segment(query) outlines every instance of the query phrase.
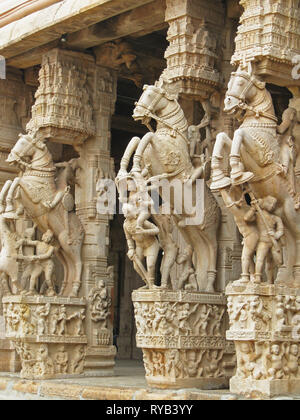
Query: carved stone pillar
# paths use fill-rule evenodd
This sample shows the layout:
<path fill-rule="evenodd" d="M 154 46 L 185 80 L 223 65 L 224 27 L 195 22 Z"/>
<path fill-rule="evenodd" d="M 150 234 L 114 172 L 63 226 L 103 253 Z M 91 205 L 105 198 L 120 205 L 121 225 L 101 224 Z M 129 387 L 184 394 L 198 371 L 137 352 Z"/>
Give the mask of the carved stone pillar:
<path fill-rule="evenodd" d="M 285 86 L 290 86 L 292 79 L 292 72 L 294 65 L 294 59 L 300 52 L 300 41 L 299 27 L 300 15 L 298 2 L 293 0 L 285 1 L 264 0 L 259 2 L 255 0 L 241 0 L 240 3 L 244 8 L 244 12 L 241 17 L 236 40 L 236 50 L 232 58 L 232 63 L 238 64 L 248 61 L 258 61 L 257 74 L 268 77 L 268 82 Z"/>
<path fill-rule="evenodd" d="M 111 117 L 114 111 L 116 96 L 116 71 L 95 65 L 90 80 L 92 92 L 93 113 L 95 125 L 95 135 L 90 137 L 84 144 L 78 148 L 81 159 L 80 181 L 76 189 L 76 202 L 77 212 L 84 226 L 86 234 L 82 254 L 84 267 L 83 274 L 83 287 L 82 294 L 88 298 L 88 304 L 86 325 L 88 338 L 88 346 L 85 367 L 86 372 L 90 374 L 103 375 L 113 374 L 114 362 L 116 350 L 113 344 L 113 298 L 114 276 L 112 268 L 107 265 L 109 238 L 109 225 L 110 215 L 98 214 L 96 210 L 96 204 L 97 188 L 101 188 L 101 182 L 114 177 L 114 166 L 112 158 L 110 157 Z"/>
<path fill-rule="evenodd" d="M 113 163 L 110 157 L 110 121 L 116 97 L 116 78 L 114 72 L 97 66 L 92 56 L 65 50 L 54 49 L 44 55 L 39 76 L 39 87 L 36 93 L 31 119 L 27 126 L 28 135 L 24 139 L 31 144 L 23 151 L 21 142 L 22 157 L 34 164 L 35 171 L 22 169 L 21 177 L 25 178 L 35 192 L 24 205 L 26 211 L 36 221 L 38 229 L 43 233 L 48 229 L 52 229 L 51 248 L 55 241 L 64 273 L 63 279 L 59 278 L 48 280 L 46 291 L 33 284 L 30 276 L 30 289 L 21 295 L 4 299 L 6 322 L 6 335 L 14 340 L 22 362 L 22 376 L 28 378 L 48 378 L 60 375 L 113 375 L 114 359 L 116 351 L 113 345 L 113 330 L 112 308 L 114 279 L 112 270 L 107 265 L 107 252 L 109 232 L 109 216 L 96 214 L 96 181 L 113 177 Z M 60 162 L 54 166 L 53 157 L 45 143 L 71 145 L 79 155 L 79 160 L 73 159 L 69 162 Z M 44 226 L 38 215 L 31 212 L 30 203 L 37 199 L 39 189 L 43 191 L 38 205 L 43 205 L 42 213 L 49 226 Z M 14 215 L 3 215 L 4 224 L 9 231 L 9 217 L 19 218 L 15 209 Z M 35 153 L 38 148 L 45 151 L 37 160 L 25 152 Z M 19 166 L 13 151 L 10 155 L 12 163 Z M 61 360 L 61 371 L 55 370 L 56 360 Z M 13 327 L 14 322 L 21 325 L 21 332 Z M 33 258 L 42 259 L 36 248 Z M 38 247 L 41 241 L 34 241 L 29 245 Z M 19 199 L 23 200 L 22 185 Z M 43 157 L 47 158 L 46 164 L 42 165 Z M 65 173 L 62 177 L 61 167 Z M 28 360 L 32 361 L 30 369 Z M 52 327 L 56 322 L 57 328 Z"/>
<path fill-rule="evenodd" d="M 217 0 L 211 1 L 208 9 L 207 2 L 200 0 L 166 0 L 166 20 L 169 24 L 168 39 L 170 44 L 165 54 L 167 61 L 167 77 L 178 85 L 180 93 L 194 97 L 205 98 L 209 97 L 220 84 L 220 74 L 218 70 L 219 56 L 218 51 L 220 39 L 220 35 L 224 24 L 224 9 L 221 1 Z"/>
<path fill-rule="evenodd" d="M 277 395 L 296 394 L 300 392 L 300 372 L 299 367 L 300 351 L 299 347 L 300 331 L 300 301 L 299 292 L 296 288 L 280 287 L 266 284 L 260 285 L 248 284 L 248 286 L 231 283 L 226 290 L 228 297 L 228 309 L 230 320 L 230 328 L 227 332 L 227 339 L 234 341 L 237 354 L 237 372 L 230 382 L 230 388 L 231 392 L 242 395 L 272 397 Z"/>
<path fill-rule="evenodd" d="M 33 102 L 34 90 L 32 87 L 24 83 L 22 72 L 14 69 L 7 69 L 6 80 L 0 80 L 0 105 L 1 109 L 0 118 L 0 184 L 1 188 L 8 179 L 12 179 L 17 175 L 17 170 L 5 162 L 11 148 L 14 144 L 18 135 L 24 128 L 30 117 L 31 106 Z M 15 372 L 20 370 L 20 363 L 12 342 L 5 337 L 5 324 L 3 314 L 2 298 L 8 293 L 1 279 L 0 286 L 0 371 L 4 371 Z"/>
<path fill-rule="evenodd" d="M 147 381 L 150 386 L 162 388 L 187 388 L 198 387 L 202 389 L 210 389 L 227 388 L 229 379 L 233 373 L 235 356 L 232 344 L 225 341 L 225 332 L 227 323 L 226 308 L 226 298 L 221 294 L 205 294 L 195 292 L 191 293 L 180 291 L 140 291 L 134 291 L 132 296 L 135 309 L 135 317 L 137 328 L 137 346 L 142 348 Z"/>

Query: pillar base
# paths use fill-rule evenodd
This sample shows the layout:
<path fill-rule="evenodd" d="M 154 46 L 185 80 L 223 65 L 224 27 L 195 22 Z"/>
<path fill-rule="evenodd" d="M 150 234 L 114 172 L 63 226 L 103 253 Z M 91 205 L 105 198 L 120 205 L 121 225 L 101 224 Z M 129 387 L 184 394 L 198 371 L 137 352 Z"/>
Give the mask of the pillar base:
<path fill-rule="evenodd" d="M 8 296 L 3 298 L 3 303 L 5 322 L 6 337 L 12 341 L 21 359 L 21 370 L 20 377 L 31 380 L 40 379 L 67 378 L 81 376 L 84 372 L 84 364 L 86 355 L 87 339 L 84 330 L 85 309 L 86 303 L 84 299 L 55 297 L 33 296 Z"/>
<path fill-rule="evenodd" d="M 215 294 L 195 292 L 149 290 L 134 291 L 132 297 L 135 309 L 135 317 L 137 329 L 137 346 L 143 349 L 144 363 L 148 385 L 157 388 L 174 389 L 183 388 L 216 389 L 227 388 L 235 366 L 235 358 L 233 345 L 225 340 L 226 320 L 226 300 L 223 294 Z"/>
<path fill-rule="evenodd" d="M 116 347 L 112 345 L 111 346 L 95 347 L 88 347 L 86 357 L 84 368 L 84 376 L 95 377 L 115 376 L 115 367 Z"/>
<path fill-rule="evenodd" d="M 283 286 L 262 284 L 256 285 L 250 282 L 243 285 L 233 282 L 225 289 L 228 296 L 228 311 L 230 319 L 230 328 L 226 335 L 227 339 L 234 340 L 237 356 L 237 373 L 230 381 L 230 392 L 245 396 L 255 394 L 270 397 L 300 393 L 300 371 L 299 367 L 300 353 L 300 296 L 298 288 Z"/>
<path fill-rule="evenodd" d="M 250 394 L 256 394 L 271 398 L 277 396 L 292 394 L 300 394 L 300 379 L 290 380 L 285 379 L 281 380 L 266 380 L 244 379 L 236 377 L 232 377 L 230 381 L 230 391 L 233 393 L 246 396 Z"/>

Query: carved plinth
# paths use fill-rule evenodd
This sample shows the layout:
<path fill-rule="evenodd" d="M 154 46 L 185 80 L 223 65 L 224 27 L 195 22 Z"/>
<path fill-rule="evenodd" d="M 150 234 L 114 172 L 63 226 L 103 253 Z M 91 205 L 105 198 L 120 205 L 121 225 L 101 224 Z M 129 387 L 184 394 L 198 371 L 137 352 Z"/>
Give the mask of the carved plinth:
<path fill-rule="evenodd" d="M 8 296 L 3 298 L 6 337 L 13 341 L 21 360 L 21 377 L 27 379 L 47 379 L 83 375 L 87 340 L 84 323 L 86 303 L 84 299 L 34 296 Z"/>
<path fill-rule="evenodd" d="M 235 357 L 233 345 L 225 340 L 226 320 L 226 298 L 220 294 L 202 294 L 197 292 L 191 293 L 180 291 L 164 291 L 160 290 L 148 291 L 139 290 L 134 292 L 132 296 L 135 310 L 135 318 L 137 329 L 137 346 L 142 348 L 147 381 L 150 386 L 162 388 L 184 388 L 197 387 L 203 389 L 215 389 L 226 388 L 235 366 Z"/>
<path fill-rule="evenodd" d="M 300 353 L 299 349 L 300 335 L 300 291 L 296 289 L 271 285 L 256 285 L 252 283 L 243 286 L 232 283 L 225 289 L 228 296 L 228 311 L 230 319 L 230 328 L 226 335 L 227 339 L 234 341 L 237 355 L 237 372 L 230 382 L 230 389 L 233 393 L 246 395 L 257 394 L 269 397 L 300 392 L 300 374 L 299 363 Z"/>

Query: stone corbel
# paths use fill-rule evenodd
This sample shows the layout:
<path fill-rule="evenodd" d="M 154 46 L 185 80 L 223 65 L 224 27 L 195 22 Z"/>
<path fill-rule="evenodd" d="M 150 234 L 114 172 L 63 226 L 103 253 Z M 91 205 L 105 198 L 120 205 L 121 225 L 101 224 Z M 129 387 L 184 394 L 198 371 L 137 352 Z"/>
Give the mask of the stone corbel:
<path fill-rule="evenodd" d="M 224 25 L 225 13 L 222 4 L 218 0 L 214 0 L 210 8 L 201 0 L 177 0 L 175 1 L 167 0 L 166 20 L 169 24 L 168 39 L 170 44 L 165 54 L 167 62 L 167 67 L 166 74 L 168 79 L 177 84 L 180 92 L 199 100 L 208 98 L 212 93 L 221 83 L 221 77 L 218 69 L 219 65 L 218 43 L 218 39 Z"/>
<path fill-rule="evenodd" d="M 26 127 L 29 132 L 37 133 L 41 136 L 50 140 L 60 143 L 73 145 L 84 142 L 87 138 L 95 134 L 95 124 L 93 119 L 92 92 L 90 85 L 90 80 L 95 67 L 93 59 L 87 55 L 59 49 L 54 49 L 43 56 L 42 64 L 39 76 L 39 87 L 36 93 L 36 102 L 32 109 L 32 118 Z"/>

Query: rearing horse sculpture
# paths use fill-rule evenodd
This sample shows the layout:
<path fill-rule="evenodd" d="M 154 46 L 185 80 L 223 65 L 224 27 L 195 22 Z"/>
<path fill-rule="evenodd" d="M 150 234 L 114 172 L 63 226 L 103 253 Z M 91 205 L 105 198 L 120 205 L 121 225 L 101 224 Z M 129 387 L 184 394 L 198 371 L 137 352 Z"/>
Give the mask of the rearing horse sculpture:
<path fill-rule="evenodd" d="M 55 180 L 56 172 L 51 155 L 43 141 L 29 135 L 21 135 L 8 157 L 7 162 L 12 165 L 16 165 L 22 170 L 22 175 L 16 178 L 13 182 L 9 181 L 4 186 L 0 196 L 0 211 L 8 213 L 14 211 L 14 200 L 16 189 L 18 188 L 21 203 L 29 217 L 33 220 L 41 231 L 46 232 L 49 228 L 53 233 L 60 246 L 58 256 L 64 267 L 64 278 L 61 293 L 66 296 L 77 296 L 81 283 L 82 265 L 81 252 L 84 235 L 84 230 L 78 217 L 72 207 L 72 201 L 68 195 L 68 189 L 58 189 Z"/>
<path fill-rule="evenodd" d="M 188 124 L 182 109 L 177 100 L 178 94 L 173 94 L 169 89 L 168 83 L 163 78 L 154 86 L 145 86 L 143 94 L 135 107 L 133 117 L 136 121 L 140 121 L 148 127 L 151 132 L 145 135 L 141 140 L 136 137 L 132 139 L 127 148 L 121 162 L 121 168 L 117 177 L 117 181 L 128 176 L 128 168 L 131 157 L 133 156 L 133 165 L 131 173 L 139 173 L 146 167 L 151 177 L 161 175 L 170 181 L 177 180 L 183 185 L 186 181 L 197 178 L 196 171 L 191 162 L 187 137 Z M 182 214 L 176 214 L 176 207 L 171 197 L 170 207 L 179 229 L 187 243 L 191 245 L 195 252 L 196 273 L 199 291 L 213 292 L 216 275 L 217 249 L 217 232 L 220 220 L 220 209 L 210 190 L 205 186 L 204 193 L 205 207 L 204 222 L 200 225 L 189 225 L 184 222 L 191 216 L 184 209 Z M 156 121 L 157 127 L 154 133 L 149 123 L 152 119 Z M 192 186 L 195 198 L 196 182 Z"/>
<path fill-rule="evenodd" d="M 239 69 L 232 74 L 225 100 L 225 112 L 236 117 L 242 123 L 239 129 L 235 131 L 233 140 L 225 133 L 221 133 L 217 136 L 212 159 L 212 179 L 211 190 L 218 191 L 231 185 L 240 185 L 247 182 L 257 199 L 272 196 L 277 199 L 278 214 L 282 219 L 288 234 L 287 249 L 288 260 L 285 280 L 293 282 L 294 279 L 300 282 L 300 214 L 295 205 L 295 192 L 284 170 L 281 160 L 281 153 L 279 137 L 277 133 L 277 121 L 271 96 L 266 88 L 266 84 L 255 76 L 250 65 L 247 70 Z M 223 159 L 225 148 L 231 149 L 230 156 L 231 173 L 230 177 L 225 176 L 223 168 Z"/>

